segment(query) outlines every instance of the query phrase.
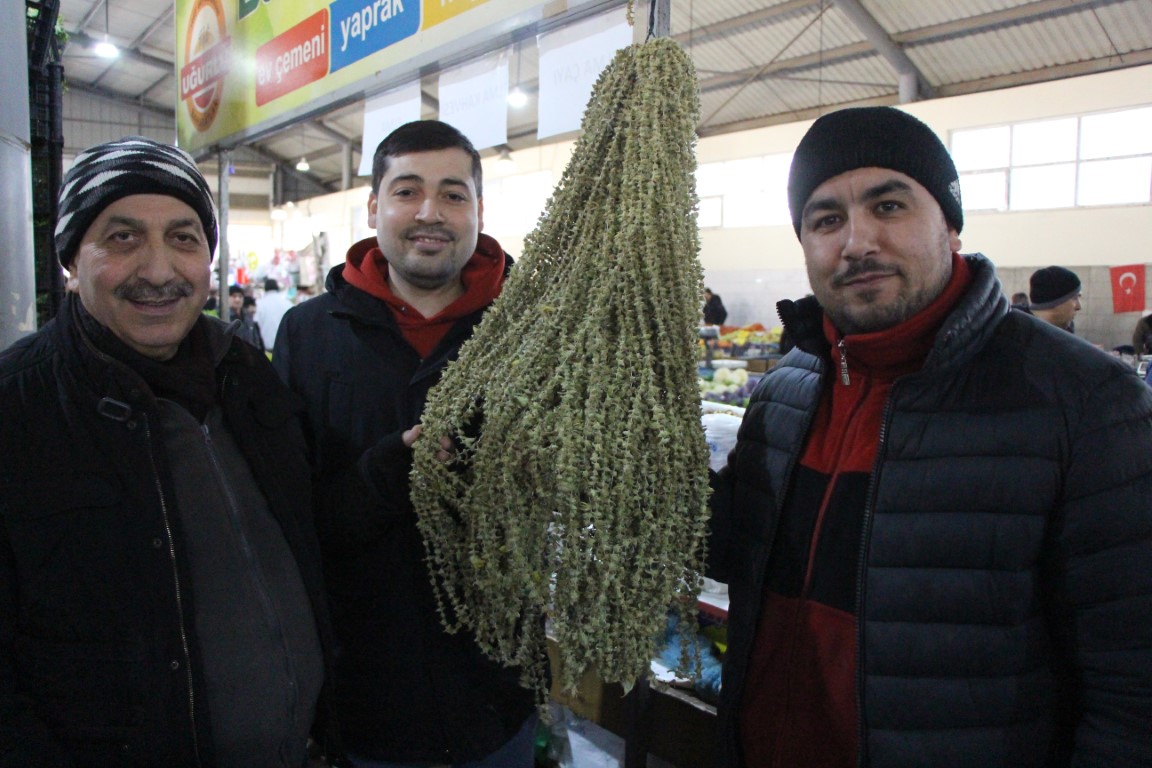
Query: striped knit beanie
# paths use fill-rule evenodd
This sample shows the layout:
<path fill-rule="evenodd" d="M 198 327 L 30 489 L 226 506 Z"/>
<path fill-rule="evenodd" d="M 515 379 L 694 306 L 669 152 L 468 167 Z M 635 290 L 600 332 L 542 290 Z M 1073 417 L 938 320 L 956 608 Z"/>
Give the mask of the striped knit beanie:
<path fill-rule="evenodd" d="M 65 176 L 59 196 L 59 211 L 54 240 L 59 261 L 66 269 L 70 265 L 88 228 L 105 208 L 120 198 L 140 194 L 158 194 L 174 197 L 186 203 L 197 213 L 208 241 L 210 257 L 215 251 L 218 232 L 211 191 L 191 156 L 179 148 L 138 136 L 132 136 L 92 147 L 81 153 Z"/>
<path fill-rule="evenodd" d="M 789 205 L 796 234 L 800 236 L 802 211 L 813 191 L 827 180 L 846 172 L 861 168 L 874 167 L 898 171 L 917 181 L 933 196 L 942 209 L 946 221 L 958 233 L 963 229 L 963 213 L 958 172 L 945 146 L 931 128 L 910 114 L 891 107 L 863 107 L 844 109 L 826 114 L 815 121 L 798 145 L 793 157 L 788 184 Z"/>

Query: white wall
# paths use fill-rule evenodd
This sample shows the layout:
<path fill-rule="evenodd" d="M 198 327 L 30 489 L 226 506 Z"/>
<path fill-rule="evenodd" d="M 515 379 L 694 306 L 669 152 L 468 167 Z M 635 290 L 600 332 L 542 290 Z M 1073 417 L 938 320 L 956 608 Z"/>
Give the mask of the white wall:
<path fill-rule="evenodd" d="M 1131 331 L 1141 314 L 1113 315 L 1106 266 L 1152 262 L 1152 205 L 1140 205 L 1041 211 L 967 214 L 962 239 L 965 252 L 980 251 L 1006 271 L 1005 291 L 1027 290 L 1027 276 L 1036 268 L 1057 263 L 1079 272 L 1084 283 L 1084 309 L 1077 318 L 1078 335 L 1107 348 L 1130 341 Z M 1147 66 L 1028 86 L 904 105 L 905 109 L 930 125 L 946 143 L 952 130 L 1152 104 L 1152 67 Z M 780 298 L 795 298 L 808 291 L 801 250 L 790 225 L 755 228 L 703 230 L 701 258 L 709 287 L 722 295 L 733 323 L 761 322 L 769 326 L 778 324 L 773 304 Z M 812 121 L 808 121 L 700 140 L 697 160 L 702 163 L 792 151 Z M 1152 302 L 1152 281 L 1146 291 Z"/>

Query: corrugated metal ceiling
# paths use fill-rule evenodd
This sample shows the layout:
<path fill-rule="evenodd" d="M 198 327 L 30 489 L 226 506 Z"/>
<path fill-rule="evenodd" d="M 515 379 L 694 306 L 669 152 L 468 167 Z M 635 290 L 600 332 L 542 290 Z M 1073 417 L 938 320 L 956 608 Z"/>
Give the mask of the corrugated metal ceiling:
<path fill-rule="evenodd" d="M 690 51 L 697 66 L 702 92 L 701 136 L 809 118 L 833 108 L 864 102 L 898 103 L 901 59 L 916 71 L 923 95 L 946 96 L 1152 63 L 1152 2 L 1144 0 L 672 0 L 671 34 Z M 71 37 L 63 58 L 68 89 L 160 114 L 173 115 L 175 100 L 173 3 L 150 0 L 61 0 L 59 20 Z M 354 103 L 252 143 L 259 156 L 291 166 L 303 151 L 310 158 L 312 179 L 323 189 L 339 189 L 343 173 L 341 145 L 359 146 L 361 106 Z M 509 111 L 509 146 L 514 149 L 536 144 L 535 100 L 524 109 Z M 516 48 L 522 60 L 510 68 L 532 92 L 537 72 L 536 46 L 523 43 Z M 127 51 L 113 62 L 95 57 L 90 47 L 106 35 Z M 427 115 L 435 115 L 436 76 L 424 77 Z"/>

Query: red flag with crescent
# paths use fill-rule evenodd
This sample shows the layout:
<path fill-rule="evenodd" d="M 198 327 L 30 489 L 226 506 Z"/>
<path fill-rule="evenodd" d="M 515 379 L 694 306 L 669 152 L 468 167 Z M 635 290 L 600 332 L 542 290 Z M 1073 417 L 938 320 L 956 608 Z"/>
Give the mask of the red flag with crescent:
<path fill-rule="evenodd" d="M 1110 267 L 1114 313 L 1135 312 L 1143 311 L 1145 307 L 1145 268 L 1143 264 L 1134 265 Z"/>

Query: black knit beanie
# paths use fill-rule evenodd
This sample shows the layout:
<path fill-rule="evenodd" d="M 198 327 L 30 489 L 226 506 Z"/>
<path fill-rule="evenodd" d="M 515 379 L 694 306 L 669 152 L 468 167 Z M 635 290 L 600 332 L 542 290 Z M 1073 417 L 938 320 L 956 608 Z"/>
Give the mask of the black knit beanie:
<path fill-rule="evenodd" d="M 877 167 L 898 171 L 920 183 L 938 202 L 949 225 L 959 233 L 964 225 L 958 172 L 946 148 L 931 128 L 907 113 L 891 107 L 864 107 L 844 109 L 824 115 L 815 121 L 798 145 L 792 161 L 788 185 L 789 205 L 796 234 L 800 236 L 802 211 L 814 189 L 835 176 L 858 168 Z"/>
<path fill-rule="evenodd" d="M 59 210 L 54 240 L 59 261 L 66 269 L 70 265 L 88 228 L 104 209 L 120 198 L 140 194 L 158 194 L 174 197 L 186 203 L 197 213 L 207 237 L 210 257 L 215 251 L 218 233 L 211 191 L 191 156 L 179 148 L 138 136 L 132 136 L 89 148 L 77 156 L 74 164 L 65 175 L 59 196 Z"/>
<path fill-rule="evenodd" d="M 1059 305 L 1073 298 L 1081 293 L 1081 281 L 1075 273 L 1065 268 L 1058 266 L 1051 266 L 1035 271 L 1030 279 L 1029 301 L 1031 309 L 1049 309 Z"/>

